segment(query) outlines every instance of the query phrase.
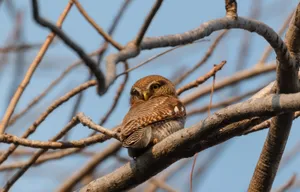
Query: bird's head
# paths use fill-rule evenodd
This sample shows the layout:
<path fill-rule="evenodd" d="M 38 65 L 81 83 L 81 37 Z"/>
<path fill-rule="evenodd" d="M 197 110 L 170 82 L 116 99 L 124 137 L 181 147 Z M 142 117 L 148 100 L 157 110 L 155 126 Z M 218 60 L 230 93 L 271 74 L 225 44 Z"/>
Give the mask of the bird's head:
<path fill-rule="evenodd" d="M 175 87 L 172 82 L 164 77 L 157 75 L 151 75 L 140 79 L 132 86 L 130 94 L 131 94 L 130 100 L 130 104 L 133 105 L 142 102 L 144 102 L 155 97 L 162 96 L 172 96 L 177 97 L 176 91 Z"/>

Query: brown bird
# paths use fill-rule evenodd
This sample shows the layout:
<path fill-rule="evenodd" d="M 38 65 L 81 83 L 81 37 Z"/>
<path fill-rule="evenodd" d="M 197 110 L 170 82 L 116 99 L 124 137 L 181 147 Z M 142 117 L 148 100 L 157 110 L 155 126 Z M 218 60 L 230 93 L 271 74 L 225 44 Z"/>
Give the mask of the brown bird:
<path fill-rule="evenodd" d="M 175 86 L 167 79 L 158 75 L 150 75 L 139 80 L 132 86 L 130 94 L 131 94 L 130 101 L 131 106 L 130 109 L 124 118 L 119 130 L 123 147 L 128 148 L 128 155 L 134 158 L 139 156 L 152 146 L 159 142 L 171 134 L 183 128 L 185 123 L 186 115 L 186 111 L 184 106 L 177 96 Z"/>

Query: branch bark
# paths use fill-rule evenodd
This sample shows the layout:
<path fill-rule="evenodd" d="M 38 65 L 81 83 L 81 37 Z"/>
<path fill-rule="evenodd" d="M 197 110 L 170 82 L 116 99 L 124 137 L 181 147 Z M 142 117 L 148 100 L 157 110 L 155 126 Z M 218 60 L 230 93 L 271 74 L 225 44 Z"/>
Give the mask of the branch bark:
<path fill-rule="evenodd" d="M 300 93 L 294 94 L 282 95 L 274 95 L 274 94 L 258 99 L 252 99 L 242 103 L 236 104 L 218 111 L 214 114 L 196 124 L 190 128 L 181 130 L 171 135 L 156 145 L 135 161 L 132 161 L 124 166 L 109 174 L 90 183 L 79 191 L 118 191 L 127 190 L 136 186 L 142 183 L 181 158 L 191 157 L 196 153 L 204 149 L 207 144 L 203 143 L 208 137 L 217 132 L 222 128 L 233 123 L 247 118 L 247 120 L 252 117 L 272 116 L 277 113 L 284 113 L 290 110 L 296 110 L 300 109 Z"/>
<path fill-rule="evenodd" d="M 180 34 L 161 36 L 160 37 L 144 38 L 140 45 L 140 50 L 136 49 L 136 46 L 134 46 L 134 42 L 129 42 L 125 48 L 121 51 L 117 53 L 109 55 L 106 60 L 106 73 L 107 71 L 106 80 L 107 86 L 113 83 L 116 76 L 116 64 L 122 61 L 124 61 L 137 55 L 141 49 L 142 50 L 157 48 L 161 47 L 176 46 L 190 43 L 208 36 L 214 32 L 225 29 L 242 29 L 246 30 L 250 32 L 254 32 L 263 37 L 271 46 L 275 51 L 276 54 L 279 61 L 287 61 L 288 65 L 295 65 L 295 62 L 289 62 L 292 60 L 290 55 L 285 44 L 282 40 L 272 28 L 261 22 L 254 20 L 241 17 L 235 19 L 231 17 L 226 17 L 220 19 L 212 20 L 202 24 L 201 26 L 193 30 Z"/>
<path fill-rule="evenodd" d="M 257 164 L 252 178 L 249 187 L 248 191 L 253 192 L 270 191 L 275 177 L 277 172 L 280 161 L 282 157 L 289 134 L 294 116 L 293 111 L 288 113 L 282 114 L 272 118 L 270 127 L 264 146 Z M 298 71 L 300 48 L 300 3 L 299 3 L 296 10 L 293 18 L 286 35 L 286 42 L 288 50 L 293 59 L 294 60 L 282 60 L 277 57 L 277 93 L 294 93 L 299 90 Z M 297 63 L 297 65 L 293 65 L 292 63 Z"/>

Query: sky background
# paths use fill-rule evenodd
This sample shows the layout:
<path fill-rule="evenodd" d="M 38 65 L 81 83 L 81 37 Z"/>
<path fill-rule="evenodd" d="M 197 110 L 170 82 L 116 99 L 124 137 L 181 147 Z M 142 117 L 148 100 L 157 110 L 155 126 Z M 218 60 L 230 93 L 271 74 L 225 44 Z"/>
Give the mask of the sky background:
<path fill-rule="evenodd" d="M 216 192 L 225 190 L 235 192 L 246 191 L 265 139 L 267 132 L 261 131 L 250 135 L 235 138 L 228 142 L 217 161 L 212 165 L 201 181 L 194 180 L 194 185 L 200 184 L 193 191 L 207 191 Z M 178 0 L 165 0 L 145 36 L 157 36 L 180 33 L 193 29 L 210 20 L 225 16 L 224 2 L 220 0 L 207 1 L 191 0 L 186 1 Z M 129 89 L 136 80 L 144 76 L 152 74 L 159 74 L 171 79 L 179 69 L 190 69 L 196 62 L 200 60 L 218 33 L 213 33 L 206 41 L 181 48 L 169 53 L 134 71 L 130 74 L 130 78 L 117 109 L 112 115 L 105 127 L 111 128 L 121 122 L 129 107 Z M 63 159 L 49 162 L 37 167 L 32 168 L 12 187 L 11 191 L 53 191 L 69 176 L 86 163 L 88 159 L 80 155 L 74 155 Z M 78 59 L 77 55 L 59 40 L 47 52 L 35 74 L 17 106 L 16 111 L 20 111 L 36 96 L 41 92 L 72 63 Z M 232 30 L 222 41 L 209 61 L 185 81 L 186 83 L 204 74 L 212 68 L 213 64 L 217 64 L 226 59 L 228 64 L 217 74 L 217 81 L 230 76 L 234 73 L 241 44 L 245 32 L 241 30 Z M 86 80 L 89 71 L 82 65 L 72 72 L 44 99 L 12 127 L 7 132 L 21 135 L 46 108 L 54 100 Z M 89 53 L 97 49 L 103 41 L 101 37 L 83 17 L 74 6 L 68 15 L 63 25 L 63 30 Z M 134 0 L 127 9 L 113 36 L 115 40 L 124 45 L 135 37 L 154 1 Z M 297 4 L 297 0 L 287 0 L 283 2 L 279 0 L 263 0 L 256 5 L 261 7 L 261 13 L 259 20 L 264 22 L 275 30 L 279 29 L 283 22 Z M 37 54 L 38 49 L 27 52 L 22 63 L 15 63 L 15 54 L 10 54 L 6 65 L 0 67 L 0 118 L 5 113 L 10 87 L 13 81 L 13 70 L 18 65 L 24 65 L 26 70 Z M 95 88 L 91 88 L 86 91 L 80 110 L 97 122 L 110 106 L 116 89 L 121 81 L 122 77 L 112 86 L 106 95 L 99 97 L 96 93 Z M 30 138 L 41 140 L 47 140 L 54 135 L 68 122 L 75 99 L 71 99 L 51 114 Z M 107 30 L 123 1 L 119 0 L 87 0 L 80 1 L 91 17 L 103 28 Z M 31 1 L 25 0 L 13 0 L 18 9 L 24 10 L 24 38 L 26 43 L 42 43 L 50 32 L 46 29 L 42 28 L 33 21 L 31 14 Z M 55 22 L 67 4 L 68 0 L 39 0 L 41 16 Z M 247 68 L 251 68 L 258 61 L 267 44 L 262 38 L 255 34 L 250 34 L 251 43 L 246 64 Z M 4 47 L 6 40 L 11 34 L 14 23 L 7 10 L 6 3 L 2 3 L 0 7 L 0 47 Z M 287 166 L 278 172 L 273 187 L 277 187 L 284 183 L 295 173 L 299 173 L 300 161 L 297 157 Z M 170 184 L 175 187 L 180 185 L 179 191 L 187 191 L 191 164 L 187 168 L 177 174 Z M 274 73 L 244 83 L 241 87 L 241 92 L 246 92 L 270 81 L 275 78 Z M 166 49 L 144 50 L 138 57 L 128 60 L 131 67 Z M 285 152 L 290 150 L 299 140 L 299 121 L 295 120 Z M 238 1 L 238 16 L 249 16 L 252 1 Z M 87 136 L 91 131 L 81 125 L 71 131 L 71 139 L 79 139 Z M 214 94 L 213 102 L 226 99 L 232 94 L 230 88 Z M 114 164 L 114 160 L 108 160 L 98 167 L 97 174 L 107 173 Z M 186 128 L 206 117 L 206 114 L 187 119 Z M 192 107 L 200 107 L 209 102 L 209 97 L 204 97 Z M 90 149 L 100 152 L 109 143 L 93 145 Z M 6 174 L 0 173 L 0 184 L 4 186 Z M 199 154 L 199 163 L 203 160 L 209 151 Z M 107 54 L 117 52 L 111 46 Z M 9 145 L 1 144 L 0 149 L 5 149 Z M 268 61 L 273 61 L 276 57 L 272 54 Z M 17 160 L 23 160 L 10 158 L 7 163 Z M 126 156 L 126 152 L 122 151 L 122 155 Z M 211 85 L 211 80 L 206 83 Z M 201 85 L 198 89 L 206 85 Z M 183 96 L 191 93 L 187 92 Z"/>

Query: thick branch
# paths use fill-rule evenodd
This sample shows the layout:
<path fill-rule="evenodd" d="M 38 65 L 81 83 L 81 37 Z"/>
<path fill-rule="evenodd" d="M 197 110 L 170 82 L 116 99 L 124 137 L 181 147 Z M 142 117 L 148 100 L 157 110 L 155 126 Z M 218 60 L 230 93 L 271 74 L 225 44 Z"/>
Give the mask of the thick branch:
<path fill-rule="evenodd" d="M 193 30 L 186 32 L 182 34 L 169 35 L 158 37 L 148 38 L 144 38 L 140 46 L 141 50 L 172 46 L 176 46 L 193 42 L 208 36 L 213 32 L 225 29 L 242 29 L 246 30 L 250 32 L 254 32 L 258 34 L 264 38 L 272 47 L 274 49 L 277 56 L 278 60 L 288 63 L 287 67 L 294 66 L 295 62 L 291 59 L 286 46 L 282 40 L 277 34 L 274 30 L 265 24 L 258 21 L 241 17 L 238 17 L 236 20 L 231 18 L 223 18 L 209 21 L 203 24 L 199 27 Z M 108 85 L 112 83 L 116 75 L 115 65 L 119 62 L 138 55 L 139 51 L 136 47 L 132 41 L 123 50 L 117 53 L 109 55 L 106 62 L 107 72 L 110 75 L 105 77 Z"/>
<path fill-rule="evenodd" d="M 248 101 L 230 106 L 219 111 L 193 126 L 187 129 L 184 129 L 173 134 L 159 143 L 135 161 L 130 162 L 112 173 L 107 175 L 92 182 L 82 189 L 81 191 L 86 191 L 90 190 L 95 191 L 116 191 L 127 190 L 145 181 L 181 158 L 190 157 L 202 149 L 202 141 L 215 132 L 230 124 L 243 119 L 260 116 L 271 116 L 280 113 L 288 112 L 290 110 L 298 110 L 300 107 L 299 98 L 300 100 L 300 93 L 295 94 L 283 95 L 271 95 L 258 99 L 248 100 Z"/>
<path fill-rule="evenodd" d="M 270 128 L 262 151 L 254 172 L 248 191 L 253 192 L 270 191 L 278 169 L 279 164 L 287 142 L 292 124 L 294 113 L 290 112 L 276 116 L 277 117 L 272 118 Z M 300 32 L 298 26 L 300 26 L 300 3 L 299 3 L 294 16 L 287 32 L 286 37 L 286 41 L 288 49 L 293 60 L 282 60 L 277 57 L 277 93 L 293 93 L 297 92 L 299 88 L 298 73 L 299 68 L 291 63 L 299 63 L 298 56 L 300 53 Z"/>

